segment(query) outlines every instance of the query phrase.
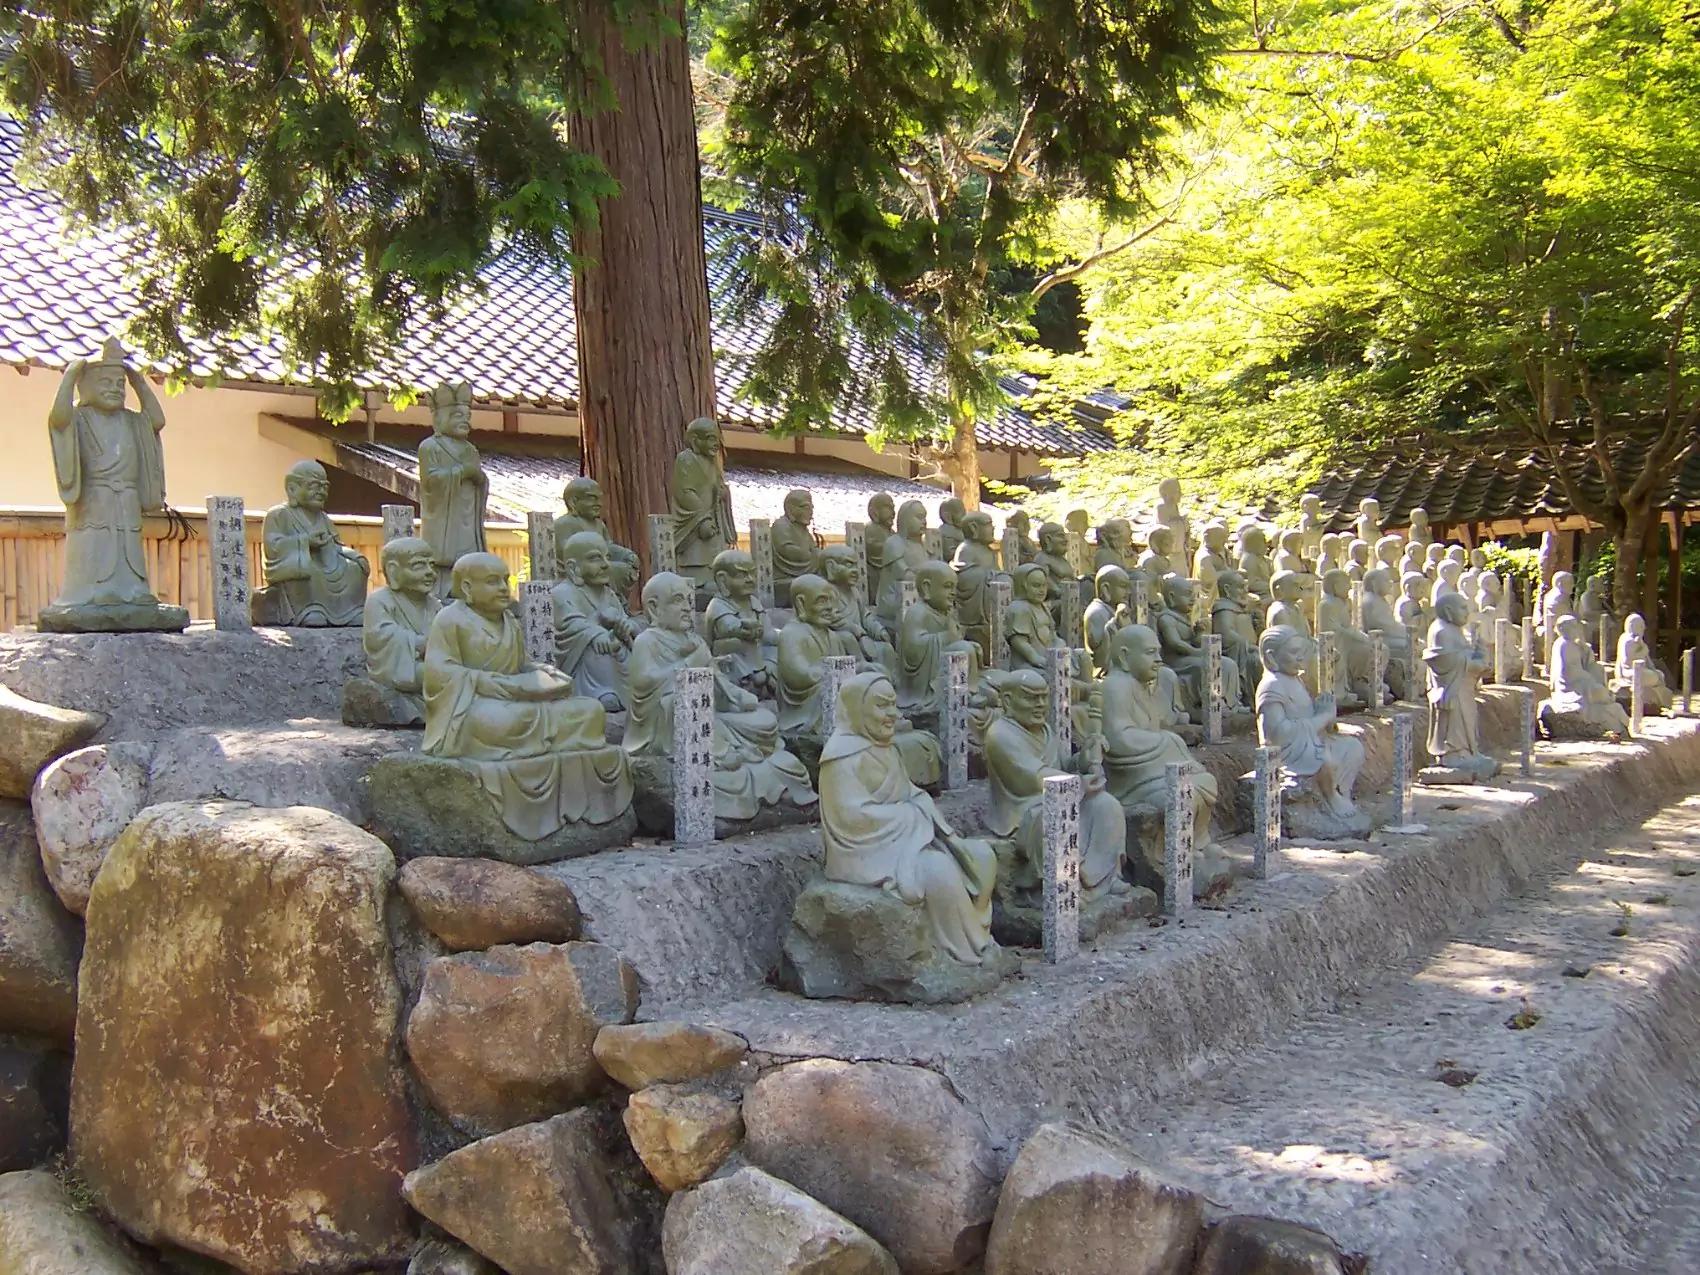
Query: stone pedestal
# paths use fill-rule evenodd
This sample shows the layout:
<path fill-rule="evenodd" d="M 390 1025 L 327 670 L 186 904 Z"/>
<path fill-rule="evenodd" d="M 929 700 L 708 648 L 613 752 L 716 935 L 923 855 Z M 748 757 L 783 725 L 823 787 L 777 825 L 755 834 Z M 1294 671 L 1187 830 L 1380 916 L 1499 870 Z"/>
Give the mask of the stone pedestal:
<path fill-rule="evenodd" d="M 243 500 L 239 497 L 208 496 L 206 502 L 214 625 L 220 631 L 245 631 L 251 629 L 251 595 Z"/>

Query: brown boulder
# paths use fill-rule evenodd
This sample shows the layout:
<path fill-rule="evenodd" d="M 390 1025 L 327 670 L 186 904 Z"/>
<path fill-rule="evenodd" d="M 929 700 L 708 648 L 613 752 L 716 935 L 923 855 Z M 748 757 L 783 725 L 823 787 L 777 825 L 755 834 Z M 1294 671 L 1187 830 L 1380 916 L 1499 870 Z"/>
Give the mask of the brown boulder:
<path fill-rule="evenodd" d="M 61 708 L 26 698 L 0 684 L 0 798 L 27 799 L 37 774 L 54 759 L 83 745 L 105 724 L 105 718 L 97 714 Z"/>
<path fill-rule="evenodd" d="M 674 1192 L 692 1187 L 708 1178 L 729 1156 L 743 1136 L 743 1124 L 738 1103 L 706 1091 L 696 1091 L 673 1085 L 656 1085 L 632 1095 L 623 1115 L 626 1131 L 641 1161 L 663 1191 Z"/>
<path fill-rule="evenodd" d="M 76 1019 L 77 971 L 81 938 L 76 924 L 55 899 L 42 868 L 29 809 L 20 803 L 0 800 L 0 1031 L 40 1036 L 65 1044 L 71 1041 Z"/>
<path fill-rule="evenodd" d="M 986 1255 L 985 1275 L 1027 1275 L 1041 1269 L 1051 1275 L 1184 1275 L 1191 1271 L 1196 1239 L 1202 1226 L 1203 1202 L 1197 1194 L 1169 1182 L 1120 1147 L 1094 1133 L 1069 1125 L 1043 1124 L 1024 1145 L 1002 1186 Z"/>
<path fill-rule="evenodd" d="M 1255 1216 L 1230 1216 L 1213 1226 L 1193 1275 L 1343 1275 L 1346 1265 L 1333 1241 L 1324 1233 L 1293 1223 Z"/>
<path fill-rule="evenodd" d="M 996 1203 L 998 1184 L 996 1162 L 984 1121 L 959 1100 L 942 1077 L 924 1068 L 881 1062 L 847 1062 L 819 1058 L 778 1068 L 751 1087 L 743 1105 L 748 1161 L 807 1192 L 865 1230 L 888 1249 L 908 1275 L 944 1275 L 969 1265 L 980 1256 Z"/>
<path fill-rule="evenodd" d="M 473 1134 L 486 1134 L 540 1119 L 584 1102 L 605 1087 L 608 1079 L 592 1053 L 595 1036 L 606 1024 L 630 1022 L 639 1003 L 636 972 L 611 948 L 596 943 L 533 944 L 434 958 L 426 967 L 420 998 L 407 1024 L 406 1042 L 414 1068 L 434 1105 L 460 1129 Z"/>
<path fill-rule="evenodd" d="M 237 802 L 168 803 L 144 810 L 114 846 L 90 896 L 72 1083 L 72 1150 L 101 1203 L 127 1230 L 151 1243 L 170 1243 L 247 1270 L 353 1271 L 406 1253 L 410 1221 L 396 1187 L 413 1160 L 414 1145 L 396 1044 L 401 1003 L 384 916 L 395 864 L 383 843 L 333 814 L 312 808 L 260 809 Z"/>
<path fill-rule="evenodd" d="M 631 1238 L 612 1184 L 615 1170 L 602 1148 L 595 1114 L 583 1109 L 515 1128 L 465 1146 L 407 1176 L 403 1188 L 407 1201 L 420 1213 L 512 1275 L 628 1275 L 633 1269 Z"/>
<path fill-rule="evenodd" d="M 747 1043 L 739 1036 L 717 1028 L 681 1021 L 662 1021 L 604 1027 L 594 1042 L 595 1059 L 614 1080 L 629 1089 L 640 1090 L 656 1084 L 678 1083 L 705 1077 L 738 1064 L 748 1055 Z"/>
<path fill-rule="evenodd" d="M 502 1275 L 500 1269 L 484 1258 L 458 1244 L 433 1239 L 422 1244 L 415 1251 L 407 1267 L 406 1275 Z"/>
<path fill-rule="evenodd" d="M 674 1196 L 668 1204 L 663 1231 L 664 1259 L 671 1275 L 898 1275 L 898 1266 L 889 1253 L 866 1232 L 798 1189 L 756 1168 L 747 1167 Z"/>
<path fill-rule="evenodd" d="M 114 842 L 147 804 L 154 744 L 135 740 L 122 740 L 77 750 L 54 761 L 41 775 L 31 799 L 43 865 L 54 891 L 64 907 L 80 916 L 86 911 L 91 886 Z"/>
<path fill-rule="evenodd" d="M 94 1217 L 76 1207 L 57 1178 L 44 1170 L 0 1174 L 0 1275 L 145 1275 L 148 1268 L 132 1255 L 122 1241 L 110 1234 Z"/>
<path fill-rule="evenodd" d="M 403 866 L 399 878 L 400 890 L 427 929 L 450 951 L 478 950 L 504 944 L 571 942 L 580 936 L 581 920 L 576 898 L 565 884 L 529 868 L 488 859 L 436 858 L 414 859 Z"/>

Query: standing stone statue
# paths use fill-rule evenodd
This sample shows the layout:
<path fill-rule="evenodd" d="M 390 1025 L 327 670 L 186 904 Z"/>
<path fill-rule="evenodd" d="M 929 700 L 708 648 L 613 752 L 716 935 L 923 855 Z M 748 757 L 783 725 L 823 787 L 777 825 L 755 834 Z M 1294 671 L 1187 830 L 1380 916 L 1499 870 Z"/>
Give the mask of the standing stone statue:
<path fill-rule="evenodd" d="M 1424 546 L 1431 544 L 1434 538 L 1427 511 L 1421 507 L 1411 509 L 1407 540 L 1411 543 Z"/>
<path fill-rule="evenodd" d="M 1204 721 L 1209 690 L 1208 663 L 1201 634 L 1190 618 L 1196 598 L 1195 582 L 1186 577 L 1172 573 L 1164 578 L 1157 598 L 1153 599 L 1152 626 L 1158 634 L 1164 665 L 1175 672 L 1183 689 L 1183 703 L 1197 725 Z M 1221 664 L 1223 705 L 1230 710 L 1241 705 L 1239 669 L 1237 663 L 1224 659 Z"/>
<path fill-rule="evenodd" d="M 603 515 L 603 494 L 600 484 L 593 478 L 581 476 L 569 481 L 563 490 L 564 513 L 555 518 L 553 528 L 557 564 L 566 560 L 568 541 L 575 535 L 588 532 L 600 536 L 607 544 L 610 561 L 622 563 L 634 568 L 639 560 L 634 550 L 613 541 Z"/>
<path fill-rule="evenodd" d="M 1381 536 L 1381 525 L 1379 501 L 1372 497 L 1365 497 L 1360 501 L 1359 512 L 1356 522 L 1356 537 L 1368 544 L 1374 544 Z"/>
<path fill-rule="evenodd" d="M 941 552 L 942 560 L 948 563 L 954 559 L 955 552 L 964 538 L 960 523 L 967 510 L 964 501 L 954 496 L 941 501 L 938 509 Z"/>
<path fill-rule="evenodd" d="M 1239 551 L 1238 570 L 1244 579 L 1247 591 L 1252 601 L 1254 620 L 1261 626 L 1262 616 L 1271 599 L 1270 581 L 1274 570 L 1269 554 L 1268 539 L 1262 527 L 1253 522 L 1245 522 L 1238 528 L 1237 537 Z"/>
<path fill-rule="evenodd" d="M 610 544 L 596 531 L 581 531 L 568 538 L 557 563 L 563 578 L 551 590 L 554 631 L 555 662 L 573 677 L 580 694 L 596 698 L 608 713 L 625 710 L 626 670 L 630 649 L 642 628 L 627 614 L 620 593 L 611 582 Z"/>
<path fill-rule="evenodd" d="M 1050 611 L 1060 630 L 1063 612 L 1061 603 L 1062 591 L 1066 589 L 1078 589 L 1078 582 L 1068 555 L 1067 530 L 1060 524 L 1046 521 L 1038 529 L 1038 546 L 1034 561 L 1045 570 L 1050 589 Z M 1067 644 L 1078 645 L 1082 637 L 1079 633 L 1062 634 Z"/>
<path fill-rule="evenodd" d="M 908 500 L 897 510 L 895 531 L 887 538 L 882 557 L 882 573 L 877 594 L 881 613 L 894 622 L 899 618 L 902 607 L 902 584 L 913 577 L 916 570 L 926 562 L 933 560 L 925 542 L 927 513 L 925 505 L 916 500 Z M 965 522 L 981 515 L 966 515 Z"/>
<path fill-rule="evenodd" d="M 1217 578 L 1217 596 L 1211 607 L 1211 629 L 1222 639 L 1223 659 L 1235 663 L 1241 689 L 1257 686 L 1263 672 L 1257 649 L 1257 627 L 1252 615 L 1245 580 L 1241 573 L 1230 568 L 1221 572 Z"/>
<path fill-rule="evenodd" d="M 1565 614 L 1557 618 L 1557 631 L 1549 669 L 1550 692 L 1537 711 L 1547 738 L 1572 739 L 1599 738 L 1613 732 L 1626 736 L 1630 727 L 1629 718 L 1610 690 L 1588 644 L 1587 636 L 1577 616 Z"/>
<path fill-rule="evenodd" d="M 1366 758 L 1361 740 L 1335 732 L 1336 708 L 1332 695 L 1311 696 L 1299 676 L 1311 660 L 1313 643 L 1305 633 L 1283 626 L 1272 626 L 1261 636 L 1260 653 L 1266 671 L 1256 693 L 1255 701 L 1259 743 L 1276 751 L 1283 774 L 1305 782 L 1303 796 L 1315 798 L 1313 811 L 1300 810 L 1301 802 L 1288 801 L 1289 818 L 1308 836 L 1354 836 L 1369 831 L 1370 819 L 1353 803 L 1352 790 Z"/>
<path fill-rule="evenodd" d="M 1466 631 L 1469 615 L 1468 604 L 1461 594 L 1449 590 L 1439 595 L 1423 658 L 1427 671 L 1428 699 L 1431 707 L 1428 749 L 1436 764 L 1420 773 L 1425 782 L 1473 782 L 1496 774 L 1500 764 L 1482 751 L 1477 699 L 1479 682 L 1491 669 L 1483 649 Z"/>
<path fill-rule="evenodd" d="M 1191 577 L 1196 580 L 1206 599 L 1214 601 L 1217 591 L 1217 579 L 1221 572 L 1230 568 L 1227 544 L 1229 531 L 1224 523 L 1212 522 L 1205 525 L 1200 531 L 1200 541 L 1193 559 Z"/>
<path fill-rule="evenodd" d="M 1645 638 L 1646 622 L 1641 614 L 1632 612 L 1625 620 L 1624 629 L 1617 643 L 1615 672 L 1618 686 L 1626 688 L 1631 685 L 1634 665 L 1637 661 L 1644 661 L 1643 688 L 1645 710 L 1649 713 L 1667 712 L 1674 706 L 1674 696 L 1662 673 L 1655 663 L 1651 649 Z"/>
<path fill-rule="evenodd" d="M 1401 597 L 1395 608 L 1397 619 L 1410 632 L 1413 648 L 1426 632 L 1429 619 L 1428 602 L 1431 584 L 1427 576 L 1420 572 L 1408 572 L 1401 579 Z"/>
<path fill-rule="evenodd" d="M 1182 570 L 1190 560 L 1195 545 L 1192 537 L 1190 520 L 1181 510 L 1180 504 L 1182 493 L 1181 485 L 1178 479 L 1169 476 L 1160 481 L 1158 489 L 1159 498 L 1155 511 L 1155 521 L 1170 531 L 1172 539 L 1171 553 L 1178 555 Z"/>
<path fill-rule="evenodd" d="M 1387 569 L 1390 574 L 1390 579 L 1396 580 L 1402 572 L 1399 563 L 1406 544 L 1399 535 L 1383 535 L 1372 546 L 1374 561 L 1370 567 L 1378 565 Z"/>
<path fill-rule="evenodd" d="M 1025 509 L 1017 509 L 1008 516 L 1005 525 L 1006 529 L 1013 528 L 1016 532 L 1019 562 L 1008 562 L 1002 564 L 1006 573 L 1011 573 L 1019 566 L 1033 561 L 1037 555 L 1038 549 L 1031 535 L 1031 517 Z"/>
<path fill-rule="evenodd" d="M 1099 526 L 1094 563 L 1094 572 L 1110 564 L 1126 570 L 1132 568 L 1137 564 L 1131 523 L 1125 518 L 1111 518 Z"/>
<path fill-rule="evenodd" d="M 286 502 L 267 511 L 263 525 L 264 563 L 267 587 L 253 591 L 251 606 L 252 622 L 257 625 L 316 627 L 352 626 L 360 622 L 369 576 L 369 564 L 363 556 L 343 545 L 330 518 L 323 512 L 330 488 L 326 472 L 317 461 L 304 460 L 294 465 L 285 478 Z"/>
<path fill-rule="evenodd" d="M 686 448 L 676 457 L 670 492 L 670 504 L 676 540 L 676 560 L 681 572 L 705 588 L 711 584 L 713 563 L 717 555 L 736 544 L 737 538 L 729 489 L 720 463 L 721 437 L 717 422 L 706 417 L 693 420 L 685 429 Z"/>
<path fill-rule="evenodd" d="M 1157 525 L 1150 530 L 1147 550 L 1138 558 L 1138 569 L 1153 581 L 1162 581 L 1168 576 L 1176 573 L 1177 568 L 1174 560 L 1175 548 L 1175 534 L 1172 528 L 1164 525 Z"/>
<path fill-rule="evenodd" d="M 1301 541 L 1303 555 L 1313 560 L 1320 554 L 1321 540 L 1327 526 L 1327 521 L 1323 513 L 1321 498 L 1313 493 L 1307 493 L 1300 497 L 1300 515 L 1298 529 Z"/>
<path fill-rule="evenodd" d="M 421 535 L 431 545 L 438 572 L 438 589 L 446 595 L 454 563 L 466 554 L 486 551 L 485 523 L 488 485 L 476 446 L 469 441 L 472 419 L 470 386 L 463 383 L 443 383 L 431 396 L 433 434 L 420 445 L 418 456 Z"/>
<path fill-rule="evenodd" d="M 766 608 L 756 593 L 756 568 L 750 553 L 730 548 L 717 556 L 712 567 L 717 594 L 707 603 L 703 624 L 718 666 L 734 683 L 757 696 L 771 698 L 776 685 L 773 651 L 774 636 L 768 628 Z"/>
<path fill-rule="evenodd" d="M 897 691 L 903 708 L 933 713 L 941 709 L 948 684 L 946 655 L 955 650 L 969 653 L 969 685 L 978 680 L 981 666 L 981 647 L 966 638 L 956 615 L 956 583 L 951 568 L 942 563 L 927 562 L 914 574 L 918 600 L 904 612 L 899 630 Z"/>
<path fill-rule="evenodd" d="M 1565 616 L 1574 614 L 1574 574 L 1567 571 L 1560 571 L 1553 575 L 1550 586 L 1542 596 L 1540 606 L 1540 627 L 1543 638 L 1556 641 L 1559 630 L 1559 621 Z"/>
<path fill-rule="evenodd" d="M 1372 567 L 1372 547 L 1370 543 L 1361 539 L 1355 538 L 1348 544 L 1346 570 L 1351 581 L 1360 583 L 1364 574 Z"/>
<path fill-rule="evenodd" d="M 989 667 L 991 662 L 991 594 L 994 578 L 1000 574 L 998 554 L 992 543 L 994 532 L 991 516 L 982 510 L 964 515 L 961 524 L 965 539 L 958 548 L 953 564 L 955 571 L 955 612 L 968 639 L 980 649 L 980 663 Z"/>
<path fill-rule="evenodd" d="M 1272 601 L 1267 612 L 1265 630 L 1281 627 L 1289 628 L 1307 637 L 1311 636 L 1311 628 L 1304 603 L 1305 591 L 1304 577 L 1294 571 L 1278 570 L 1271 579 Z"/>
<path fill-rule="evenodd" d="M 881 599 L 886 567 L 886 547 L 895 530 L 896 508 L 894 497 L 888 492 L 879 492 L 869 499 L 867 506 L 869 521 L 865 534 L 865 577 L 868 587 L 870 600 L 877 606 Z"/>
<path fill-rule="evenodd" d="M 425 724 L 423 677 L 428 634 L 441 605 L 436 593 L 437 575 L 433 547 L 422 538 L 400 537 L 385 543 L 380 559 L 387 587 L 372 591 L 363 608 L 362 645 L 367 663 L 367 678 L 350 680 L 343 689 L 342 716 L 346 724 L 360 726 L 411 727 Z"/>
<path fill-rule="evenodd" d="M 784 498 L 783 515 L 771 525 L 771 538 L 776 605 L 790 606 L 791 582 L 801 575 L 820 573 L 823 542 L 812 526 L 813 510 L 812 494 L 806 488 L 789 490 Z"/>
<path fill-rule="evenodd" d="M 896 673 L 896 657 L 893 627 L 866 603 L 859 587 L 860 575 L 854 552 L 848 545 L 834 544 L 824 547 L 821 556 L 825 577 L 837 592 L 840 602 L 839 620 L 835 627 L 854 641 L 859 658 L 882 667 L 893 677 Z"/>
<path fill-rule="evenodd" d="M 825 744 L 821 764 L 823 865 L 821 874 L 799 897 L 785 944 L 781 981 L 811 997 L 842 997 L 923 1003 L 958 1002 L 994 988 L 1019 962 L 992 938 L 991 921 L 998 859 L 987 841 L 960 836 L 927 795 L 910 780 L 894 742 L 900 715 L 897 690 L 883 674 L 858 673 L 841 689 L 841 726 Z"/>
<path fill-rule="evenodd" d="M 1083 614 L 1084 641 L 1093 666 L 1100 673 L 1107 671 L 1110 652 L 1110 640 L 1119 628 L 1134 621 L 1128 608 L 1132 590 L 1132 582 L 1128 572 L 1118 566 L 1108 565 L 1098 569 L 1094 578 L 1095 597 Z"/>
<path fill-rule="evenodd" d="M 38 627 L 47 632 L 181 631 L 190 622 L 186 609 L 160 603 L 149 587 L 142 538 L 142 515 L 165 510 L 165 478 L 160 435 L 166 423 L 162 407 L 140 370 L 129 367 L 119 340 L 109 337 L 96 361 L 76 360 L 67 367 L 49 415 L 49 434 L 58 491 L 66 509 L 65 579 L 59 598 L 39 612 Z M 126 385 L 136 392 L 140 411 L 126 408 Z"/>
<path fill-rule="evenodd" d="M 1575 611 L 1585 630 L 1592 635 L 1600 633 L 1600 620 L 1612 612 L 1606 590 L 1607 580 L 1603 575 L 1596 575 L 1589 578 L 1575 604 Z M 1605 658 L 1609 653 L 1602 652 L 1600 657 Z"/>
<path fill-rule="evenodd" d="M 1347 571 L 1335 568 L 1323 576 L 1324 593 L 1318 609 L 1317 633 L 1331 633 L 1335 636 L 1337 655 L 1335 685 L 1325 688 L 1335 695 L 1337 706 L 1360 708 L 1372 702 L 1373 654 L 1372 643 L 1365 631 L 1353 623 L 1351 599 L 1351 579 Z"/>

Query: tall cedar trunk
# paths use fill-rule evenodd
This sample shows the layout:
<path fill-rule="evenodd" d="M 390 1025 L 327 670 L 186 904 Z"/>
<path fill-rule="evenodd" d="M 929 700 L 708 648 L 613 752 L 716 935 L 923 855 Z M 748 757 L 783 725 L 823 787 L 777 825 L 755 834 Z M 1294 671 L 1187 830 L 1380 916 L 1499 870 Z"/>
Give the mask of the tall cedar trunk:
<path fill-rule="evenodd" d="M 1643 611 L 1643 588 L 1641 575 L 1658 522 L 1658 510 L 1649 509 L 1638 512 L 1627 512 L 1624 525 L 1613 534 L 1614 566 L 1611 591 L 1612 609 L 1620 621 L 1632 612 Z M 1650 643 L 1655 640 L 1659 619 L 1656 607 L 1649 613 L 1644 613 Z M 1650 570 L 1656 567 L 1656 562 L 1650 565 Z"/>
<path fill-rule="evenodd" d="M 951 438 L 949 446 L 949 459 L 945 467 L 951 480 L 953 494 L 964 502 L 965 507 L 970 511 L 977 510 L 980 505 L 981 473 L 974 419 L 958 406 L 951 409 Z"/>
<path fill-rule="evenodd" d="M 606 4 L 584 5 L 587 38 L 598 44 L 616 100 L 614 107 L 572 121 L 573 144 L 600 159 L 621 185 L 621 193 L 603 203 L 600 228 L 584 232 L 574 245 L 586 259 L 574 278 L 584 469 L 603 486 L 605 516 L 614 539 L 638 551 L 648 575 L 647 514 L 667 512 L 670 472 L 688 421 L 715 413 L 715 389 L 701 204 L 699 158 L 687 45 L 682 34 L 663 34 L 639 47 L 627 48 Z M 684 32 L 683 2 L 672 5 L 678 32 Z"/>

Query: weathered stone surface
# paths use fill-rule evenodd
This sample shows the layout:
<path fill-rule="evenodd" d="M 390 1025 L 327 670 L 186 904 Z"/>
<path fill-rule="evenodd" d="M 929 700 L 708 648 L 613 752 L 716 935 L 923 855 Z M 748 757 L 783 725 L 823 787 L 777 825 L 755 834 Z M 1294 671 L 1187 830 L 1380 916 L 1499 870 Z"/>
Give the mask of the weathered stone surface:
<path fill-rule="evenodd" d="M 597 1061 L 614 1080 L 629 1089 L 638 1090 L 657 1084 L 682 1082 L 703 1077 L 739 1064 L 748 1053 L 747 1044 L 741 1037 L 721 1029 L 688 1022 L 673 1020 L 604 1027 L 597 1036 L 593 1047 Z"/>
<path fill-rule="evenodd" d="M 630 842 L 638 821 L 630 809 L 606 824 L 568 823 L 552 835 L 533 842 L 516 836 L 504 823 L 501 810 L 469 769 L 443 758 L 397 753 L 383 758 L 370 771 L 369 792 L 374 829 L 402 859 L 430 856 L 491 858 L 514 864 L 533 865 L 578 857 Z"/>
<path fill-rule="evenodd" d="M 102 1204 L 127 1230 L 151 1243 L 168 1242 L 248 1270 L 350 1271 L 406 1252 L 409 1221 L 396 1189 L 415 1152 L 396 1043 L 401 1001 L 383 915 L 395 864 L 382 843 L 329 812 L 304 808 L 269 810 L 229 801 L 154 805 L 136 819 L 114 847 L 90 894 L 72 1084 L 72 1149 Z"/>
<path fill-rule="evenodd" d="M 1230 1216 L 1212 1227 L 1193 1275 L 1343 1275 L 1346 1267 L 1334 1243 L 1324 1233 L 1293 1223 L 1253 1216 Z"/>
<path fill-rule="evenodd" d="M 417 697 L 406 696 L 369 678 L 355 677 L 346 682 L 342 692 L 340 718 L 347 726 L 392 729 L 422 728 L 424 724 L 423 708 Z"/>
<path fill-rule="evenodd" d="M 458 1244 L 433 1239 L 419 1246 L 408 1265 L 406 1275 L 502 1275 L 499 1268 L 484 1258 Z"/>
<path fill-rule="evenodd" d="M 1202 1222 L 1203 1203 L 1199 1195 L 1170 1183 L 1117 1145 L 1078 1127 L 1045 1123 L 1025 1143 L 1002 1187 L 986 1253 L 986 1275 L 1024 1275 L 1041 1270 L 1057 1275 L 1187 1275 L 1191 1270 L 1195 1244 Z"/>
<path fill-rule="evenodd" d="M 639 829 L 646 835 L 670 839 L 675 835 L 674 814 L 673 759 L 664 757 L 633 756 L 630 765 L 635 789 L 633 807 Z M 726 840 L 752 833 L 794 825 L 813 823 L 819 818 L 818 803 L 799 808 L 787 795 L 774 805 L 762 805 L 754 818 L 743 820 L 716 816 L 715 835 L 717 840 Z"/>
<path fill-rule="evenodd" d="M 664 1083 L 633 1094 L 623 1114 L 626 1131 L 641 1161 L 663 1191 L 678 1192 L 706 1180 L 728 1157 L 744 1135 L 739 1103 L 712 1093 Z"/>
<path fill-rule="evenodd" d="M 897 1264 L 886 1250 L 866 1232 L 805 1193 L 758 1169 L 748 1167 L 674 1196 L 668 1204 L 663 1232 L 664 1258 L 671 1275 L 898 1275 Z"/>
<path fill-rule="evenodd" d="M 943 1275 L 972 1263 L 981 1254 L 996 1202 L 998 1182 L 995 1158 L 983 1120 L 959 1100 L 942 1077 L 924 1068 L 880 1062 L 858 1063 L 816 1059 L 780 1067 L 753 1085 L 744 1098 L 745 1155 L 755 1165 L 794 1184 L 869 1232 L 912 1275 Z"/>
<path fill-rule="evenodd" d="M 55 899 L 44 874 L 28 808 L 17 802 L 5 800 L 0 801 L 0 1031 L 31 1034 L 69 1043 L 75 1024 L 80 937 L 75 924 Z"/>
<path fill-rule="evenodd" d="M 478 950 L 502 944 L 563 943 L 579 938 L 581 921 L 574 893 L 565 884 L 524 867 L 485 859 L 423 858 L 405 863 L 399 875 L 400 890 L 427 929 L 452 951 Z"/>
<path fill-rule="evenodd" d="M 536 1120 L 584 1102 L 605 1087 L 608 1079 L 592 1053 L 597 1032 L 609 1024 L 630 1022 L 638 1005 L 637 976 L 612 948 L 597 943 L 533 944 L 435 958 L 427 965 L 419 1000 L 407 1024 L 406 1043 L 414 1068 L 434 1105 L 464 1132 L 486 1134 Z"/>
<path fill-rule="evenodd" d="M 0 1174 L 0 1275 L 145 1275 L 147 1269 L 92 1216 L 76 1208 L 55 1176 L 43 1170 Z"/>
<path fill-rule="evenodd" d="M 92 883 L 113 843 L 145 805 L 153 745 L 138 741 L 122 741 L 111 744 L 91 746 L 61 757 L 43 771 L 32 799 L 42 863 L 55 894 L 66 909 L 79 915 L 85 912 Z"/>
<path fill-rule="evenodd" d="M 611 1181 L 613 1169 L 601 1145 L 593 1113 L 583 1109 L 515 1128 L 475 1142 L 407 1175 L 402 1191 L 414 1209 L 513 1275 L 627 1275 L 633 1269 L 631 1237 Z"/>
<path fill-rule="evenodd" d="M 52 1048 L 14 1038 L 0 1037 L 0 1174 L 45 1164 L 65 1146 L 70 1056 Z"/>
<path fill-rule="evenodd" d="M 27 698 L 0 684 L 0 797 L 25 800 L 39 771 L 56 758 L 81 746 L 101 728 L 105 719 L 102 715 L 61 708 Z"/>

